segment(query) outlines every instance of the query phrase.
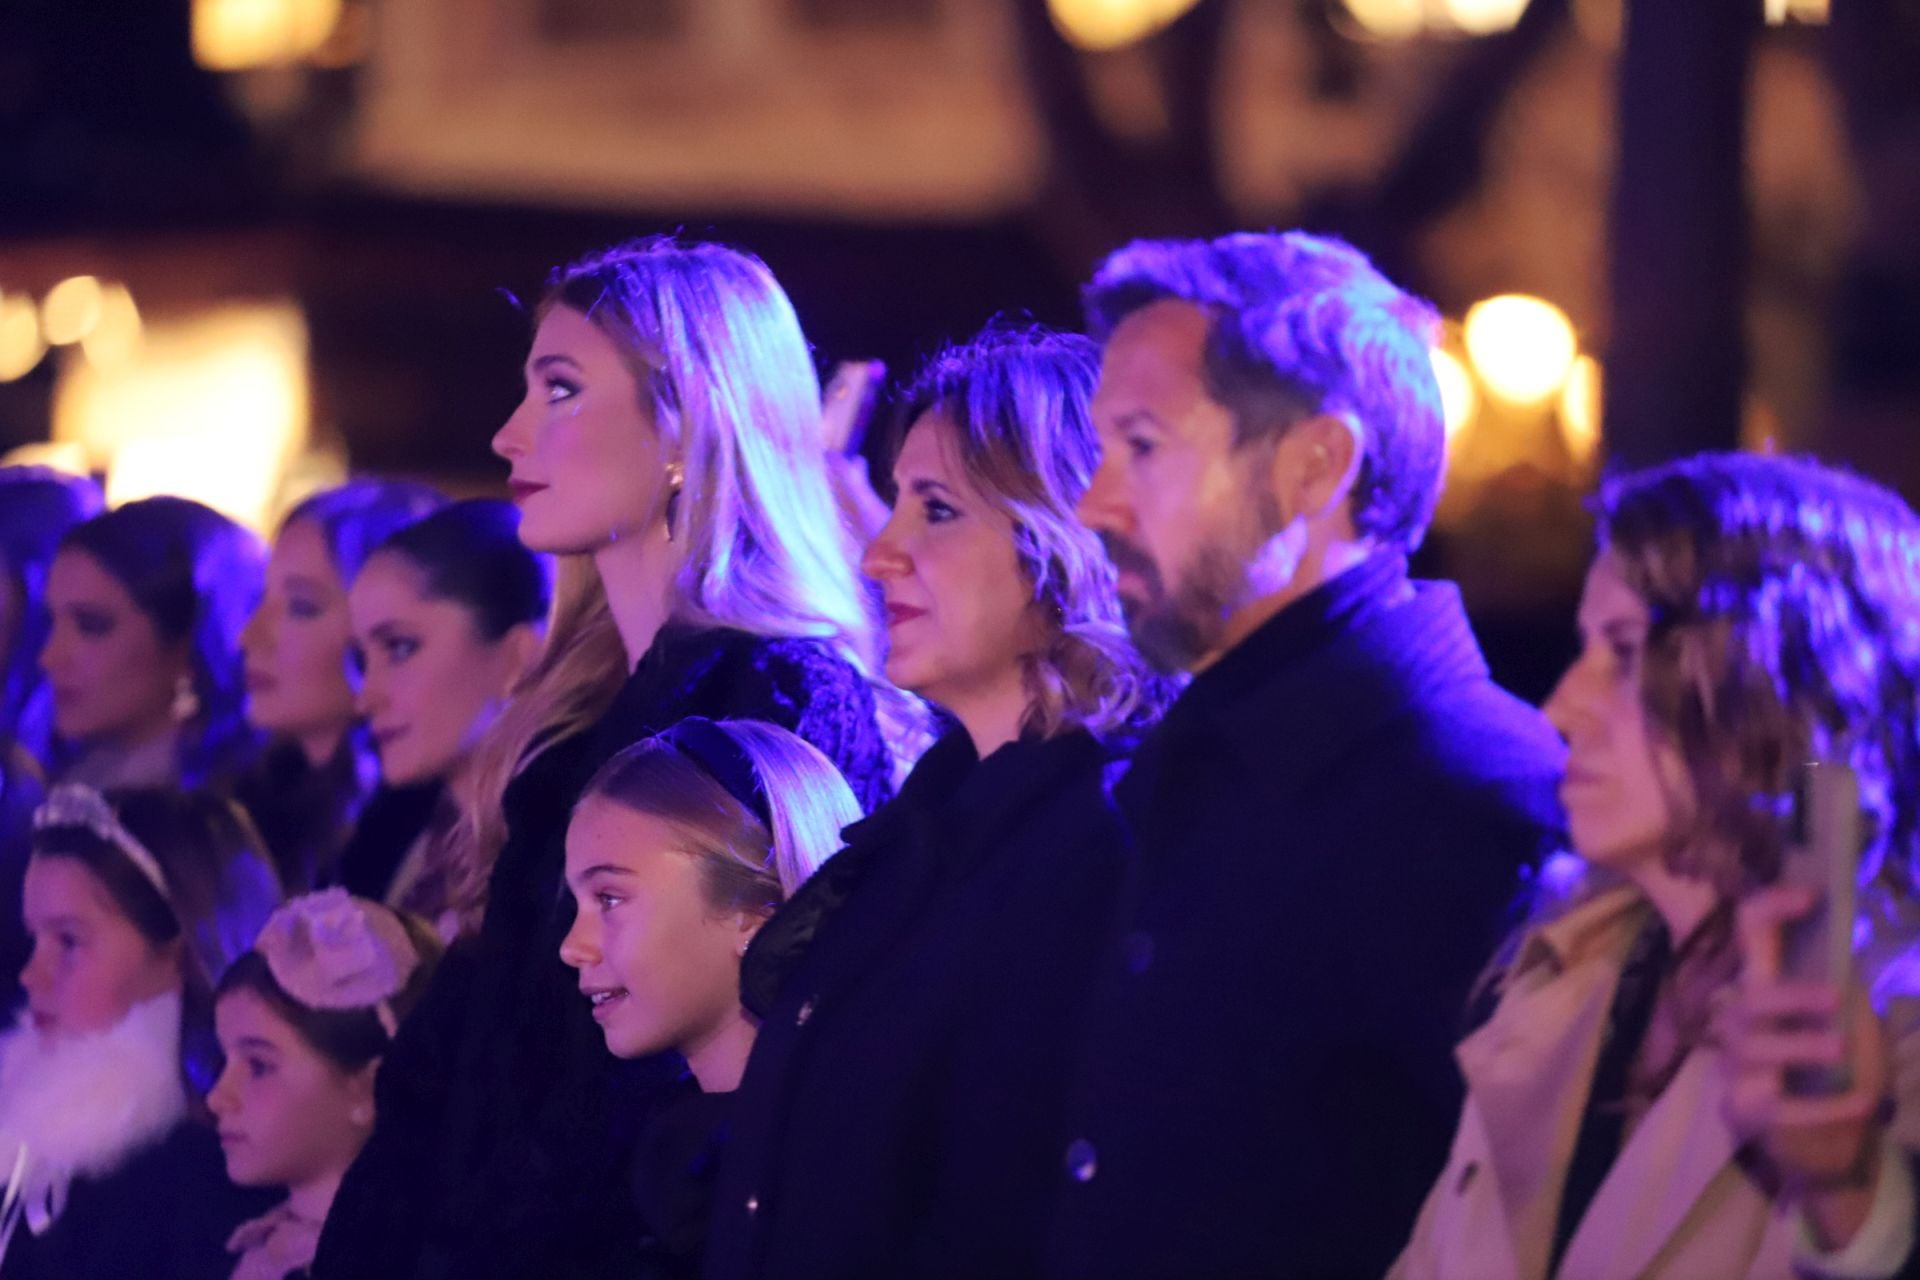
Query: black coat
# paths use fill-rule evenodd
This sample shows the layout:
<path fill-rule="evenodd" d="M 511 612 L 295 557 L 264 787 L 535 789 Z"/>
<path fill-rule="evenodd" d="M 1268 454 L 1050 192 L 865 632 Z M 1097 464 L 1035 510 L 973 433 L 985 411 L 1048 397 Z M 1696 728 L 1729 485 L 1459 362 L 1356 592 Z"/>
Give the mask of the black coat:
<path fill-rule="evenodd" d="M 1452 586 L 1408 583 L 1400 556 L 1378 556 L 1293 604 L 1197 677 L 1146 742 L 1115 795 L 1135 831 L 1135 857 L 1080 1058 L 1069 1139 L 1053 1157 L 1059 1196 L 1047 1274 L 1064 1278 L 1380 1276 L 1396 1255 L 1445 1156 L 1463 1091 L 1451 1056 L 1471 985 L 1510 923 L 1522 871 L 1560 841 L 1560 743 L 1541 716 L 1493 686 Z"/>
<path fill-rule="evenodd" d="M 892 805 L 847 831 L 848 842 L 758 934 L 743 969 L 746 1003 L 765 1017 L 736 1102 L 709 1248 L 709 1278 L 969 1277 L 1031 1274 L 1044 1244 L 1045 1205 L 1057 1165 L 1075 1017 L 1085 1002 L 1117 889 L 1121 838 L 1105 786 L 1122 769 L 1114 753 L 1081 731 L 1053 739 L 1014 741 L 979 762 L 965 733 L 951 734 L 922 760 Z"/>
<path fill-rule="evenodd" d="M 444 782 L 435 781 L 400 787 L 382 786 L 375 790 L 360 813 L 351 835 L 339 855 L 336 868 L 327 883 L 336 884 L 354 895 L 376 901 L 385 901 L 398 870 L 421 836 L 432 826 L 443 806 L 452 806 Z"/>
<path fill-rule="evenodd" d="M 233 1230 L 283 1197 L 279 1190 L 242 1190 L 229 1183 L 217 1139 L 207 1126 L 184 1120 L 160 1142 L 134 1155 L 112 1173 L 97 1179 L 75 1179 L 63 1210 L 44 1236 L 31 1236 L 24 1221 L 17 1226 L 4 1265 L 0 1265 L 1 1280 L 227 1280 L 238 1260 L 225 1249 Z"/>
<path fill-rule="evenodd" d="M 690 715 L 765 720 L 797 731 L 838 764 L 864 805 L 879 803 L 890 793 L 890 759 L 876 723 L 871 687 L 821 642 L 765 639 L 736 631 L 675 627 L 663 631 L 596 727 L 548 749 L 514 780 L 503 801 L 510 834 L 490 881 L 488 906 L 479 936 L 452 949 L 387 1055 L 377 1078 L 376 1131 L 344 1182 L 323 1233 L 313 1271 L 320 1280 L 565 1277 L 572 1280 L 629 1273 L 642 1240 L 626 1187 L 639 1122 L 679 1076 L 681 1064 L 654 1059 L 623 1063 L 612 1057 L 557 949 L 573 917 L 563 886 L 565 828 L 572 805 L 597 768 L 619 750 Z"/>

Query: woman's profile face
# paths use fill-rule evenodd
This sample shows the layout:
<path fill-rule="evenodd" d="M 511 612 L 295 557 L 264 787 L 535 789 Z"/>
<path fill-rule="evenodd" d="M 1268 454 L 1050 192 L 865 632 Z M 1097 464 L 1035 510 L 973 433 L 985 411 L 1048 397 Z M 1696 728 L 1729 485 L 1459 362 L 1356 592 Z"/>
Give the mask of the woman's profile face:
<path fill-rule="evenodd" d="M 527 646 L 517 640 L 521 627 L 496 642 L 483 635 L 473 611 L 466 604 L 428 594 L 426 577 L 406 556 L 389 551 L 372 555 L 355 578 L 348 600 L 354 645 L 361 665 L 360 706 L 377 750 L 383 781 L 394 786 L 448 779 L 494 717 L 526 662 Z"/>
<path fill-rule="evenodd" d="M 337 742 L 356 718 L 354 694 L 346 672 L 351 637 L 345 590 L 319 525 L 311 519 L 294 521 L 281 531 L 268 562 L 264 595 L 242 633 L 249 720 L 261 730 L 303 741 Z"/>
<path fill-rule="evenodd" d="M 53 694 L 56 732 L 68 741 L 90 743 L 138 743 L 158 738 L 174 729 L 173 706 L 179 681 L 190 669 L 186 643 L 167 643 L 124 585 L 85 551 L 72 547 L 57 554 L 48 574 L 47 599 L 52 627 L 40 657 Z"/>
<path fill-rule="evenodd" d="M 1678 750 L 1649 721 L 1641 693 L 1651 616 L 1645 601 L 1625 582 L 1611 553 L 1603 553 L 1590 568 L 1579 610 L 1580 653 L 1545 705 L 1546 714 L 1568 743 L 1568 761 L 1561 794 L 1576 851 L 1588 861 L 1621 871 L 1658 862 L 1683 819 L 1681 810 L 1692 804 L 1690 783 Z"/>
<path fill-rule="evenodd" d="M 560 949 L 561 960 L 579 971 L 579 983 L 612 1053 L 629 1059 L 673 1049 L 692 1059 L 739 1017 L 739 957 L 758 920 L 747 913 L 715 910 L 707 901 L 698 860 L 683 850 L 672 827 L 662 819 L 602 798 L 590 797 L 579 806 L 566 833 L 565 877 L 576 904 L 575 920 Z"/>
<path fill-rule="evenodd" d="M 77 858 L 36 854 L 28 862 L 24 886 L 24 921 L 32 942 L 32 953 L 20 976 L 33 1026 L 46 1037 L 68 1038 L 106 1030 L 118 1024 L 135 1005 L 181 988 L 180 966 L 174 949 L 154 946 L 121 910 L 100 878 Z"/>
<path fill-rule="evenodd" d="M 254 991 L 241 986 L 221 997 L 215 1009 L 216 1030 L 226 1065 L 206 1101 L 215 1115 L 229 1178 L 240 1186 L 297 1186 L 343 1175 L 364 1145 L 372 1126 L 374 1063 L 362 1071 L 346 1072 L 312 1046 L 269 1003 Z"/>
<path fill-rule="evenodd" d="M 862 571 L 882 587 L 888 624 L 886 676 L 896 685 L 949 708 L 1022 689 L 1023 660 L 1043 639 L 1032 589 L 1018 559 L 1013 519 L 979 492 L 960 462 L 952 424 L 935 412 L 917 419 L 904 439 L 893 473 L 899 494 L 889 519 L 863 556 Z"/>
<path fill-rule="evenodd" d="M 556 554 L 593 553 L 614 542 L 664 532 L 667 460 L 644 392 L 628 359 L 613 339 L 581 313 L 565 306 L 550 307 L 538 326 L 525 366 L 526 396 L 493 440 L 494 451 L 511 464 L 510 488 L 521 513 L 519 537 L 532 550 Z"/>

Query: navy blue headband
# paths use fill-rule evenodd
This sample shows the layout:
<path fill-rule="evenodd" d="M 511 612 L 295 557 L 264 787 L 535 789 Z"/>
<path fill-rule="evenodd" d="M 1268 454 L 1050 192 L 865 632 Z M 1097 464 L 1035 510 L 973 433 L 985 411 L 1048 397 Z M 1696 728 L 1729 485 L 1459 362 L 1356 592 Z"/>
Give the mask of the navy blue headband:
<path fill-rule="evenodd" d="M 709 719 L 689 716 L 657 735 L 657 739 L 673 747 L 716 782 L 772 832 L 771 812 L 765 789 L 749 755 L 728 732 Z"/>

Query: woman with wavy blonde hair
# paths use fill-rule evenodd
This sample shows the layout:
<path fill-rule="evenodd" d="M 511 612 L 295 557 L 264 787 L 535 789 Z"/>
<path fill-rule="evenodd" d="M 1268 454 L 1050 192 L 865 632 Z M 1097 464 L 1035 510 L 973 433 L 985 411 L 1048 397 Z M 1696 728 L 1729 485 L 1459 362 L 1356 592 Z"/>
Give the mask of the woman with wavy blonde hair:
<path fill-rule="evenodd" d="M 920 761 L 892 805 L 846 832 L 848 844 L 757 933 L 743 965 L 743 998 L 763 1020 L 734 1114 L 709 1246 L 716 1276 L 756 1275 L 771 1260 L 802 1258 L 812 1274 L 1022 1275 L 1036 1270 L 1040 1233 L 1033 1211 L 1055 1175 L 1072 1013 L 1087 994 L 1116 883 L 1121 836 L 1106 800 L 1106 782 L 1134 735 L 1153 721 L 1171 692 L 1128 643 L 1110 568 L 1095 537 L 1072 516 L 1098 459 L 1088 408 L 1098 355 L 1086 338 L 998 326 L 932 361 L 909 392 L 893 479 L 898 499 L 862 566 L 882 589 L 889 619 L 888 677 L 946 711 L 958 725 Z M 777 1215 L 752 1214 L 750 1200 L 780 1205 Z"/>
<path fill-rule="evenodd" d="M 792 306 L 764 264 L 737 249 L 658 238 L 621 245 L 557 271 L 536 311 L 523 400 L 497 435 L 528 548 L 560 557 L 557 597 L 545 653 L 476 750 L 455 851 L 489 887 L 478 937 L 453 952 L 381 1069 L 378 1129 L 344 1185 L 316 1259 L 316 1277 L 594 1275 L 622 1269 L 635 1244 L 618 1189 L 631 1154 L 632 1112 L 654 1095 L 643 1087 L 617 1088 L 615 1070 L 557 952 L 570 914 L 560 908 L 566 816 L 595 770 L 621 749 L 690 715 L 764 720 L 796 733 L 838 766 L 865 808 L 890 795 L 893 764 L 880 726 L 875 624 L 853 570 L 851 544 L 827 484 L 816 374 Z"/>

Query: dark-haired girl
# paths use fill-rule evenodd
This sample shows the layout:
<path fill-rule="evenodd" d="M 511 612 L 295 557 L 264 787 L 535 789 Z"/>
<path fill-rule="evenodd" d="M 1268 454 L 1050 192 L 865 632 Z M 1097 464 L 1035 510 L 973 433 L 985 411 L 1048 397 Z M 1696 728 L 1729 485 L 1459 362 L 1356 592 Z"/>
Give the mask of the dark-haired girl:
<path fill-rule="evenodd" d="M 306 1273 L 338 1184 L 373 1128 L 373 1078 L 391 1037 L 425 986 L 441 946 L 427 923 L 333 888 L 291 901 L 269 920 L 256 944 L 225 973 L 216 992 L 216 1024 L 227 1065 L 209 1097 L 230 1179 L 240 1186 L 286 1188 L 286 1202 L 235 1231 L 229 1246 L 239 1257 L 232 1280 L 277 1280 Z"/>
<path fill-rule="evenodd" d="M 547 558 L 527 550 L 517 538 L 518 515 L 509 503 L 473 499 L 453 504 L 394 534 L 373 553 L 354 582 L 349 601 L 354 647 L 360 667 L 360 704 L 379 757 L 381 777 L 386 786 L 444 789 L 464 772 L 474 747 L 539 654 L 551 590 Z M 486 882 L 477 867 L 457 857 L 446 839 L 450 806 L 442 801 L 442 820 L 403 849 L 386 849 L 385 881 L 377 890 L 389 903 L 432 920 L 448 938 L 477 925 Z M 378 852 L 362 840 L 349 850 L 345 869 L 364 893 L 382 878 Z"/>
<path fill-rule="evenodd" d="M 258 1204 L 227 1183 L 213 1133 L 196 1114 L 219 1061 L 212 1023 L 211 981 L 245 948 L 279 900 L 277 880 L 243 811 L 203 793 L 138 791 L 107 798 L 87 787 L 56 786 L 38 814 L 25 894 L 25 919 L 35 947 L 21 978 L 28 1001 L 16 1025 L 0 1041 L 0 1156 L 14 1217 L 1 1224 L 0 1278 L 32 1280 L 201 1280 L 224 1273 L 226 1237 Z"/>
<path fill-rule="evenodd" d="M 239 635 L 261 594 L 264 554 L 258 538 L 211 508 L 181 497 L 158 497 L 132 502 L 77 526 L 63 538 L 48 575 L 47 600 L 53 622 L 39 659 L 52 689 L 56 735 L 55 778 L 101 787 L 166 786 L 229 788 L 255 756 L 259 738 L 247 722 Z"/>
<path fill-rule="evenodd" d="M 294 507 L 280 526 L 266 568 L 264 594 L 242 633 L 249 722 L 269 739 L 261 760 L 242 780 L 237 793 L 261 829 L 290 891 L 299 892 L 337 879 L 339 854 L 373 793 L 378 774 L 369 742 L 360 725 L 349 668 L 350 629 L 346 590 L 372 550 L 397 530 L 427 514 L 444 500 L 430 488 L 409 482 L 362 479 L 315 494 Z"/>

